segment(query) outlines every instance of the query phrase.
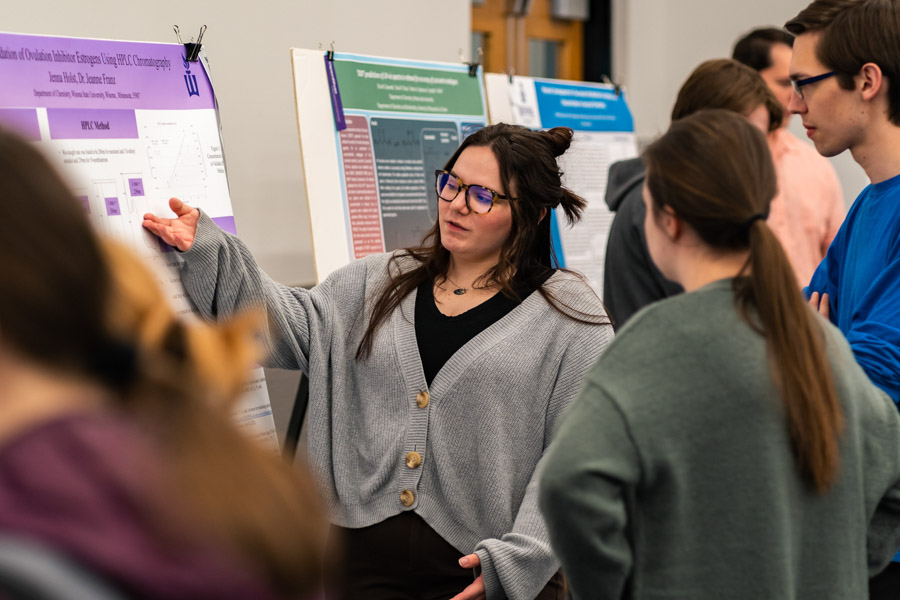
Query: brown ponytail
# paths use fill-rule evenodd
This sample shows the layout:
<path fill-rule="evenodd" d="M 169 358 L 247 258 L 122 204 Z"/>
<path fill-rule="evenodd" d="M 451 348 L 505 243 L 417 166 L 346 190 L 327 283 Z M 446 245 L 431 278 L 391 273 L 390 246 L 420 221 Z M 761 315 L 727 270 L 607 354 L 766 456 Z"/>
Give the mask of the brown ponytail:
<path fill-rule="evenodd" d="M 749 257 L 742 274 L 734 279 L 735 300 L 745 319 L 766 338 L 771 370 L 785 405 L 791 442 L 801 475 L 820 493 L 825 493 L 837 478 L 839 466 L 838 442 L 843 426 L 843 416 L 824 348 L 824 330 L 815 313 L 808 307 L 796 285 L 796 281 L 784 251 L 767 224 L 757 216 L 768 214 L 768 206 L 776 192 L 775 172 L 765 138 L 754 126 L 733 112 L 718 109 L 701 111 L 674 122 L 668 132 L 644 151 L 648 172 L 647 181 L 655 213 L 667 205 L 713 249 L 729 251 L 749 249 Z"/>
<path fill-rule="evenodd" d="M 837 477 L 839 454 L 837 441 L 842 430 L 843 416 L 825 354 L 821 324 L 796 290 L 796 279 L 781 245 L 765 222 L 759 221 L 751 226 L 750 239 L 749 275 L 735 281 L 735 293 L 746 315 L 748 306 L 755 305 L 770 349 L 773 371 L 785 402 L 791 436 L 800 469 L 808 477 L 819 492 L 827 491 Z"/>

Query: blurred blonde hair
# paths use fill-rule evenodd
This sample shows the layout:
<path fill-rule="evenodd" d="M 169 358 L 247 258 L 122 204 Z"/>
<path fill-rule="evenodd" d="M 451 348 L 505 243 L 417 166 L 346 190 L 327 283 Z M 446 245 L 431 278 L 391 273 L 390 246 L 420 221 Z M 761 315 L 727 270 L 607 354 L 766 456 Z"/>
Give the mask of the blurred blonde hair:
<path fill-rule="evenodd" d="M 321 576 L 326 521 L 308 474 L 295 471 L 271 451 L 242 433 L 234 423 L 233 410 L 262 351 L 256 337 L 263 324 L 260 313 L 249 313 L 216 325 L 182 321 L 175 314 L 153 272 L 127 248 L 108 239 L 101 245 L 111 273 L 111 296 L 108 314 L 110 334 L 124 347 L 131 346 L 134 353 L 134 377 L 121 396 L 122 408 L 137 415 L 162 442 L 175 489 L 179 491 L 194 523 L 199 523 L 267 577 L 282 592 L 293 595 L 311 592 Z"/>
<path fill-rule="evenodd" d="M 190 324 L 177 317 L 154 272 L 128 248 L 115 241 L 104 239 L 102 245 L 106 260 L 110 268 L 113 286 L 108 313 L 109 332 L 115 337 L 126 339 L 145 354 L 151 355 L 160 363 L 164 370 L 185 368 L 184 361 L 188 361 L 201 388 L 197 392 L 225 408 L 232 407 L 240 396 L 252 369 L 261 357 L 263 347 L 254 340 L 255 334 L 263 328 L 262 314 L 247 312 L 219 325 L 196 323 Z"/>

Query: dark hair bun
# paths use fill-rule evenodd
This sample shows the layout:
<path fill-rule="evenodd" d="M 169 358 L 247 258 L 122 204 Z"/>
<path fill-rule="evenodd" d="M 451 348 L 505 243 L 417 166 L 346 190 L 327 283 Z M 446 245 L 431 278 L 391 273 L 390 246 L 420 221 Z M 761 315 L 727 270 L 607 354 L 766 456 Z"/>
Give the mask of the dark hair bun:
<path fill-rule="evenodd" d="M 540 133 L 549 144 L 554 155 L 558 157 L 564 153 L 570 146 L 572 138 L 574 133 L 572 129 L 567 127 L 556 127 Z"/>

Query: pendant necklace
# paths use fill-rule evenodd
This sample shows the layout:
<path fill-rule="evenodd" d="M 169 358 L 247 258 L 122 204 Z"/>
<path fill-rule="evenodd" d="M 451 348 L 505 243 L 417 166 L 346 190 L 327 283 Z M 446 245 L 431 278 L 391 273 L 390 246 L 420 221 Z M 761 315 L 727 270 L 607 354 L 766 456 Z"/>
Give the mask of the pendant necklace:
<path fill-rule="evenodd" d="M 445 274 L 445 279 L 449 282 L 454 286 L 457 286 L 452 290 L 454 294 L 459 296 L 467 293 L 468 288 L 461 287 L 452 280 L 447 276 Z"/>

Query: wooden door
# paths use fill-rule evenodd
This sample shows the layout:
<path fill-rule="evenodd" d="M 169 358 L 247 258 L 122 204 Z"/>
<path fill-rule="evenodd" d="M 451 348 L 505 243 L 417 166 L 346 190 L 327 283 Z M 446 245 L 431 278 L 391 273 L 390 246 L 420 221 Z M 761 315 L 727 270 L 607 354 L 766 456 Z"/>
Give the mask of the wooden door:
<path fill-rule="evenodd" d="M 516 74 L 574 80 L 582 80 L 584 70 L 583 56 L 584 48 L 583 33 L 584 29 L 582 21 L 558 19 L 551 16 L 551 0 L 482 0 L 472 6 L 472 56 L 476 58 L 478 45 L 483 49 L 483 62 L 486 72 L 507 72 L 511 70 Z M 523 15 L 523 6 L 528 6 Z"/>

